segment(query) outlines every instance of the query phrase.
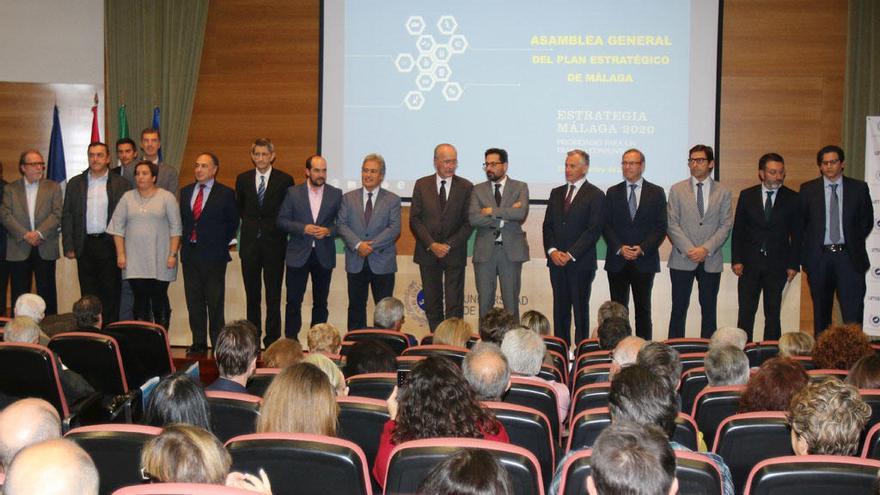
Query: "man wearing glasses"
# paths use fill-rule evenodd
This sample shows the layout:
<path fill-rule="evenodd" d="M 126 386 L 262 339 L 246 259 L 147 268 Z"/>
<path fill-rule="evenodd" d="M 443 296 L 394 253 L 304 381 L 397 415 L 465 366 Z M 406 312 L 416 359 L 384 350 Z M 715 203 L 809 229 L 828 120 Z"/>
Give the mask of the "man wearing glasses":
<path fill-rule="evenodd" d="M 843 176 L 845 161 L 844 151 L 838 146 L 828 145 L 817 152 L 817 163 L 821 176 L 803 184 L 800 190 L 800 211 L 803 228 L 802 251 L 802 263 L 808 278 L 813 305 L 814 331 L 817 337 L 830 324 L 834 294 L 836 290 L 843 320 L 847 323 L 862 323 L 866 287 L 865 274 L 869 266 L 865 243 L 873 224 L 873 206 L 866 182 Z"/>
<path fill-rule="evenodd" d="M 526 183 L 511 179 L 507 176 L 508 154 L 504 149 L 490 148 L 484 153 L 485 161 L 483 165 L 488 180 L 475 186 L 471 195 L 469 209 L 469 222 L 477 231 L 473 254 L 473 261 L 479 305 L 480 319 L 494 306 L 497 280 L 500 279 L 503 308 L 519 319 L 519 300 L 522 264 L 529 259 L 529 249 L 522 225 L 528 215 L 529 199 L 528 187 Z"/>
<path fill-rule="evenodd" d="M 685 336 L 685 325 L 694 279 L 697 281 L 701 311 L 701 338 L 709 338 L 717 328 L 716 313 L 717 300 L 723 263 L 722 247 L 733 225 L 733 215 L 730 192 L 712 179 L 711 174 L 715 164 L 713 149 L 705 145 L 697 145 L 690 149 L 688 163 L 692 177 L 671 186 L 667 209 L 668 234 L 673 246 L 668 262 L 672 289 L 672 307 L 669 327 L 668 338 L 680 338 Z"/>

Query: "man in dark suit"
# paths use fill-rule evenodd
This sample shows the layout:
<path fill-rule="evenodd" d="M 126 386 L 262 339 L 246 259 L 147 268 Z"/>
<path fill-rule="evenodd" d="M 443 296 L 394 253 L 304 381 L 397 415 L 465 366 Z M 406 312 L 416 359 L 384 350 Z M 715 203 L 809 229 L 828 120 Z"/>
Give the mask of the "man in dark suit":
<path fill-rule="evenodd" d="M 754 321 L 759 299 L 762 293 L 765 321 L 763 340 L 778 340 L 781 334 L 780 316 L 783 290 L 787 282 L 791 282 L 799 270 L 800 224 L 798 214 L 799 202 L 797 193 L 784 186 L 785 170 L 783 157 L 775 153 L 768 153 L 759 158 L 758 175 L 761 184 L 744 189 L 740 194 L 735 213 L 732 235 L 732 270 L 738 277 L 738 299 L 739 307 L 737 327 L 746 331 L 749 341 L 753 340 Z"/>
<path fill-rule="evenodd" d="M 543 224 L 543 245 L 547 257 L 553 296 L 554 335 L 569 342 L 571 337 L 570 332 L 572 311 L 574 315 L 575 331 L 575 344 L 589 335 L 589 302 L 591 287 L 597 266 L 596 257 L 596 244 L 602 232 L 604 201 L 604 195 L 601 190 L 587 181 L 586 176 L 589 166 L 589 156 L 585 151 L 577 149 L 568 152 L 565 161 L 565 172 L 566 184 L 553 189 L 550 194 Z"/>
<path fill-rule="evenodd" d="M 219 378 L 206 388 L 206 391 L 220 391 L 242 393 L 248 393 L 246 387 L 248 379 L 252 376 L 256 368 L 256 362 L 259 351 L 259 340 L 252 330 L 243 325 L 232 323 L 221 330 L 217 338 L 214 350 L 214 354 L 219 374 Z"/>
<path fill-rule="evenodd" d="M 226 268 L 231 258 L 229 254 L 229 244 L 235 237 L 239 222 L 234 190 L 216 181 L 215 177 L 219 168 L 219 159 L 212 153 L 206 152 L 197 156 L 194 167 L 195 182 L 182 188 L 179 201 L 182 226 L 181 260 L 183 270 L 185 294 L 193 343 L 187 352 L 191 354 L 207 352 L 207 332 L 210 327 L 211 344 L 216 345 L 217 335 L 225 324 L 224 315 L 225 282 Z"/>
<path fill-rule="evenodd" d="M 336 221 L 342 197 L 341 190 L 326 183 L 327 163 L 322 157 L 316 155 L 306 159 L 306 183 L 288 188 L 277 217 L 277 225 L 280 230 L 289 234 L 286 257 L 287 277 L 287 300 L 285 316 L 285 334 L 287 338 L 297 339 L 302 325 L 301 307 L 309 276 L 312 281 L 312 311 L 310 327 L 328 320 L 327 302 L 333 269 L 336 265 L 335 237 L 336 233 Z"/>
<path fill-rule="evenodd" d="M 652 340 L 651 300 L 654 277 L 660 271 L 659 254 L 658 250 L 666 235 L 667 225 L 665 192 L 662 188 L 643 179 L 645 156 L 639 149 L 629 149 L 623 153 L 621 165 L 624 181 L 608 189 L 605 203 L 606 221 L 603 232 L 607 247 L 605 268 L 608 277 L 611 300 L 628 307 L 630 290 L 633 296 L 636 330 L 636 335 L 648 341 Z"/>
<path fill-rule="evenodd" d="M 349 192 L 343 196 L 337 221 L 339 235 L 344 240 L 349 302 L 348 311 L 348 330 L 367 328 L 366 307 L 368 290 L 372 290 L 374 304 L 393 295 L 396 269 L 396 241 L 400 234 L 401 212 L 401 200 L 397 195 L 381 188 L 386 168 L 384 158 L 378 154 L 368 154 L 362 162 L 362 187 Z"/>
<path fill-rule="evenodd" d="M 294 184 L 293 177 L 281 170 L 273 167 L 276 157 L 273 142 L 266 138 L 258 138 L 251 147 L 251 159 L 255 168 L 242 173 L 236 179 L 236 199 L 241 218 L 239 253 L 247 304 L 247 319 L 253 323 L 259 331 L 262 327 L 261 307 L 262 297 L 262 282 L 265 286 L 266 316 L 263 344 L 267 347 L 280 337 L 281 327 L 280 307 L 282 282 L 284 277 L 284 263 L 287 240 L 284 232 L 276 226 L 279 210 L 289 187 Z"/>
<path fill-rule="evenodd" d="M 104 232 L 122 195 L 132 187 L 131 183 L 120 176 L 109 172 L 110 155 L 108 145 L 96 141 L 88 146 L 88 157 L 89 169 L 69 180 L 63 205 L 61 222 L 63 251 L 67 258 L 77 260 L 77 272 L 82 296 L 95 295 L 101 300 L 103 308 L 103 323 L 108 324 L 118 320 L 121 283 L 121 273 L 116 263 L 116 253 L 113 237 Z"/>
<path fill-rule="evenodd" d="M 46 315 L 57 314 L 57 299 L 55 277 L 55 267 L 59 252 L 58 237 L 62 208 L 62 192 L 57 182 L 42 178 L 46 162 L 37 150 L 27 150 L 20 155 L 19 169 L 23 177 L 5 187 L 0 217 L 7 232 L 7 258 L 11 275 L 12 301 L 17 300 L 20 295 L 30 291 L 32 277 L 36 282 L 37 293 L 46 301 Z"/>
<path fill-rule="evenodd" d="M 419 265 L 424 295 L 424 309 L 432 333 L 439 323 L 450 317 L 463 318 L 464 287 L 467 250 L 467 242 L 472 230 L 468 220 L 468 206 L 473 186 L 468 180 L 454 175 L 458 164 L 456 147 L 445 143 L 436 146 L 434 152 L 434 166 L 437 173 L 419 179 L 414 187 L 410 211 L 410 227 L 416 240 L 414 262 Z"/>
<path fill-rule="evenodd" d="M 816 337 L 832 323 L 831 315 L 834 293 L 837 292 L 843 320 L 848 323 L 862 323 L 866 285 L 864 277 L 869 265 L 865 243 L 873 225 L 873 207 L 867 183 L 859 180 L 843 176 L 845 161 L 844 151 L 840 147 L 831 145 L 822 148 L 817 154 L 817 164 L 822 176 L 802 184 L 800 191 L 800 212 L 803 229 L 801 253 L 803 266 L 808 278 L 813 305 L 814 329 Z"/>

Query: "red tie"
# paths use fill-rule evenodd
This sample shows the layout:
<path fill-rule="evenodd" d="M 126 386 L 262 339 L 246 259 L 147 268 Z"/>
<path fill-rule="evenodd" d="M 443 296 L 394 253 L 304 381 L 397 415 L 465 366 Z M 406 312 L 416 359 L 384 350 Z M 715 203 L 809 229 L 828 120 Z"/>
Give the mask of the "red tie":
<path fill-rule="evenodd" d="M 190 238 L 190 242 L 196 242 L 197 240 L 196 225 L 199 219 L 202 212 L 203 206 L 203 195 L 206 184 L 199 184 L 199 191 L 194 202 L 192 210 L 193 214 L 193 218 L 195 222 Z"/>

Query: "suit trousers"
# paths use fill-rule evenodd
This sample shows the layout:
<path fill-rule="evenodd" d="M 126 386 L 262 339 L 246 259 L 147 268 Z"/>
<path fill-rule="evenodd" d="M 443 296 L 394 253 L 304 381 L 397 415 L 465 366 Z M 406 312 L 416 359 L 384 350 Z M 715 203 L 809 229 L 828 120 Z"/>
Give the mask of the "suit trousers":
<path fill-rule="evenodd" d="M 833 297 L 836 290 L 842 315 L 843 323 L 862 323 L 864 310 L 864 298 L 866 291 L 865 274 L 855 269 L 845 247 L 844 251 L 833 253 L 824 249 L 812 270 L 808 272 L 808 281 L 813 304 L 814 332 L 816 339 L 832 322 Z"/>
<path fill-rule="evenodd" d="M 700 263 L 694 271 L 670 269 L 672 300 L 672 307 L 669 327 L 668 338 L 681 338 L 685 336 L 686 320 L 694 279 L 698 282 L 699 300 L 701 310 L 701 338 L 710 338 L 717 328 L 717 297 L 720 286 L 721 273 L 710 273 L 705 271 L 704 264 Z"/>
<path fill-rule="evenodd" d="M 419 264 L 419 268 L 422 282 L 424 298 L 424 309 L 429 325 L 430 331 L 433 332 L 440 323 L 446 319 L 452 317 L 463 318 L 464 285 L 465 281 L 465 264 L 449 265 L 444 258 L 437 261 Z"/>
<path fill-rule="evenodd" d="M 628 307 L 630 291 L 632 292 L 635 319 L 636 335 L 648 341 L 652 340 L 652 331 L 651 304 L 652 290 L 655 272 L 644 273 L 639 271 L 633 262 L 626 262 L 621 272 L 607 272 L 611 300 Z"/>
<path fill-rule="evenodd" d="M 33 247 L 28 258 L 22 261 L 9 262 L 9 270 L 11 281 L 11 299 L 13 307 L 18 297 L 31 291 L 31 279 L 35 278 L 37 294 L 46 301 L 46 315 L 57 314 L 57 297 L 55 276 L 56 260 L 45 260 L 40 257 L 37 247 Z"/>
<path fill-rule="evenodd" d="M 216 345 L 216 338 L 225 324 L 225 278 L 227 265 L 225 261 L 205 261 L 200 258 L 197 251 L 182 264 L 185 294 L 193 345 L 206 345 L 209 331 L 212 345 Z"/>
<path fill-rule="evenodd" d="M 285 315 L 285 337 L 297 340 L 302 326 L 302 304 L 308 281 L 311 275 L 312 287 L 312 309 L 310 327 L 317 324 L 326 322 L 328 318 L 328 297 L 333 269 L 326 268 L 321 265 L 313 247 L 304 266 L 298 267 L 286 266 L 287 276 L 286 280 L 287 292 L 287 297 Z M 266 342 L 267 347 L 271 342 Z"/>
<path fill-rule="evenodd" d="M 595 270 L 575 270 L 573 266 L 559 267 L 550 265 L 549 269 L 553 298 L 553 313 L 554 335 L 572 344 L 570 332 L 572 313 L 574 314 L 575 332 L 573 344 L 575 345 L 589 336 L 589 302 L 591 290 L 591 285 L 595 276 Z"/>
<path fill-rule="evenodd" d="M 103 309 L 103 319 L 104 325 L 115 322 L 119 319 L 119 313 L 121 286 L 121 272 L 116 263 L 116 252 L 112 236 L 107 234 L 86 235 L 82 253 L 77 259 L 77 272 L 82 295 L 93 295 L 98 297 L 101 301 Z"/>
<path fill-rule="evenodd" d="M 9 263 L 4 260 L 0 260 L 0 316 L 7 316 L 7 302 L 9 278 L 10 273 L 9 270 Z M 11 301 L 13 305 L 15 301 Z"/>
<path fill-rule="evenodd" d="M 246 297 L 247 319 L 253 323 L 259 331 L 263 328 L 261 310 L 263 285 L 265 285 L 265 297 L 266 309 L 264 347 L 268 346 L 280 337 L 281 327 L 281 291 L 285 266 L 285 243 L 270 242 L 263 239 L 256 239 L 254 248 L 248 256 L 241 256 L 241 268 Z"/>
<path fill-rule="evenodd" d="M 488 260 L 483 262 L 474 262 L 474 269 L 477 292 L 478 292 L 479 316 L 481 318 L 492 309 L 496 301 L 496 292 L 497 282 L 500 278 L 502 300 L 504 309 L 514 315 L 517 320 L 519 319 L 519 298 L 520 294 L 522 262 L 510 261 L 501 244 L 495 244 Z"/>
<path fill-rule="evenodd" d="M 749 341 L 753 341 L 754 322 L 760 296 L 763 292 L 763 309 L 765 320 L 763 340 L 778 340 L 781 335 L 781 324 L 780 320 L 782 295 L 787 279 L 787 275 L 784 264 L 772 263 L 777 266 L 768 266 L 773 262 L 766 260 L 762 262 L 744 265 L 743 272 L 738 281 L 738 312 L 737 327 L 746 331 Z"/>
<path fill-rule="evenodd" d="M 383 274 L 374 274 L 369 266 L 369 259 L 367 258 L 360 273 L 347 273 L 349 303 L 348 308 L 348 330 L 354 330 L 367 328 L 366 307 L 368 295 L 368 289 L 372 291 L 374 304 L 382 299 L 393 295 L 395 280 L 395 273 Z"/>

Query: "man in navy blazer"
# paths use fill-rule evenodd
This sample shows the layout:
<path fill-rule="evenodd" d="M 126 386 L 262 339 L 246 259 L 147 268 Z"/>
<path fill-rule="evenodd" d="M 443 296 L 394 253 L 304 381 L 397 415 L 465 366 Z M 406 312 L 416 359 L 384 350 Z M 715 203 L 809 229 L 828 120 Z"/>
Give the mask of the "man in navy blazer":
<path fill-rule="evenodd" d="M 397 195 L 381 188 L 386 168 L 384 158 L 378 154 L 368 154 L 362 162 L 362 187 L 346 193 L 343 197 L 338 220 L 338 232 L 344 242 L 349 301 L 348 312 L 348 330 L 366 328 L 366 303 L 369 289 L 371 289 L 375 303 L 393 295 L 396 269 L 396 241 L 400 234 L 401 222 L 401 200 Z"/>
<path fill-rule="evenodd" d="M 821 176 L 802 185 L 800 191 L 800 212 L 803 229 L 801 253 L 803 268 L 807 274 L 813 303 L 814 329 L 816 337 L 830 325 L 833 299 L 837 290 L 843 321 L 847 323 L 861 323 L 863 318 L 865 293 L 866 289 L 865 274 L 870 266 L 865 243 L 873 225 L 873 207 L 868 187 L 865 182 L 843 176 L 845 161 L 844 151 L 838 146 L 830 145 L 822 148 L 817 154 L 817 163 Z"/>
<path fill-rule="evenodd" d="M 286 279 L 287 295 L 285 325 L 286 338 L 297 339 L 302 326 L 301 307 L 308 280 L 311 275 L 313 304 L 310 326 L 326 322 L 328 317 L 327 302 L 333 269 L 336 265 L 335 240 L 337 217 L 342 196 L 341 190 L 326 183 L 327 165 L 325 158 L 315 155 L 306 160 L 306 182 L 289 188 L 279 210 L 277 225 L 280 230 L 289 234 L 286 256 Z"/>
<path fill-rule="evenodd" d="M 608 189 L 606 197 L 606 221 L 603 234 L 607 245 L 605 269 L 608 276 L 611 299 L 628 307 L 630 289 L 633 295 L 636 335 L 648 341 L 652 340 L 651 300 L 654 277 L 660 271 L 659 248 L 665 237 L 667 229 L 666 198 L 664 189 L 643 179 L 645 156 L 639 149 L 629 149 L 623 153 L 621 164 L 624 181 Z"/>
<path fill-rule="evenodd" d="M 210 327 L 211 342 L 216 345 L 217 334 L 224 325 L 225 276 L 227 264 L 231 259 L 229 252 L 229 244 L 235 237 L 239 222 L 234 190 L 216 181 L 215 177 L 219 168 L 219 159 L 212 153 L 206 152 L 197 156 L 194 167 L 195 182 L 184 187 L 180 192 L 180 209 L 182 225 L 181 259 L 183 271 L 185 295 L 193 343 L 187 352 L 191 354 L 207 352 L 207 331 Z"/>

